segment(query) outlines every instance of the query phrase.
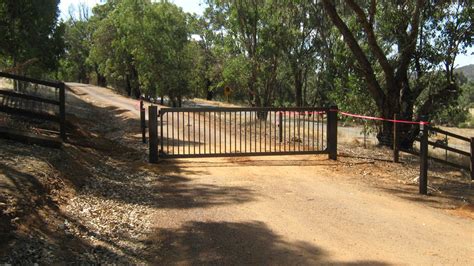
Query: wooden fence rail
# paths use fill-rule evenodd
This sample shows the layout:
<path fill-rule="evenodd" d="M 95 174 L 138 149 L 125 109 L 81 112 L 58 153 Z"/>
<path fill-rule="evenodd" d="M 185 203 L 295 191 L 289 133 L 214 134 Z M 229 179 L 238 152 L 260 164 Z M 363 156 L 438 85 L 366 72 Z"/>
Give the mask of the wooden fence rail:
<path fill-rule="evenodd" d="M 57 100 L 48 99 L 37 96 L 5 90 L 0 90 L 0 95 L 8 96 L 8 97 L 21 99 L 58 106 L 58 115 L 53 115 L 45 113 L 41 113 L 16 107 L 6 106 L 0 106 L 0 112 L 24 116 L 32 118 L 38 118 L 56 122 L 59 123 L 60 132 L 59 133 L 62 140 L 66 141 L 66 119 L 65 96 L 65 89 L 66 87 L 64 83 L 59 81 L 50 81 L 37 79 L 13 74 L 2 72 L 0 72 L 0 77 L 1 77 L 18 81 L 27 82 L 35 84 L 59 89 L 59 94 Z"/>
<path fill-rule="evenodd" d="M 421 194 L 427 194 L 428 174 L 428 159 L 454 167 L 468 170 L 470 173 L 471 180 L 474 180 L 474 138 L 470 138 L 463 136 L 444 130 L 427 125 L 420 125 L 420 136 L 414 139 L 420 143 L 420 149 L 419 153 L 414 150 L 400 149 L 404 152 L 419 156 L 420 160 L 419 192 Z M 469 167 L 453 162 L 447 160 L 447 156 L 445 160 L 438 158 L 429 155 L 429 149 L 430 145 L 433 148 L 437 148 L 470 158 L 470 163 Z M 466 142 L 470 144 L 470 152 L 464 151 L 450 146 L 446 143 L 435 141 L 430 141 L 429 138 L 430 133 L 437 133 L 457 139 Z M 394 126 L 394 161 L 398 163 L 398 158 L 399 144 L 396 126 Z"/>

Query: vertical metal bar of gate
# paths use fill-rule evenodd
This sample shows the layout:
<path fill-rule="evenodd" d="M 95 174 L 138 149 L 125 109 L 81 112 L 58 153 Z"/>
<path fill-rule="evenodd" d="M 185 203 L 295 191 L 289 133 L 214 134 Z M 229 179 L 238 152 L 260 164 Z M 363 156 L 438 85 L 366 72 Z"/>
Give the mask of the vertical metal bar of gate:
<path fill-rule="evenodd" d="M 242 138 L 243 134 L 242 129 L 243 124 L 242 113 L 243 112 L 239 111 L 239 131 L 238 129 L 239 135 L 239 140 L 238 138 L 239 145 L 238 143 L 239 149 L 239 153 L 242 153 L 243 152 L 242 147 Z"/>
<path fill-rule="evenodd" d="M 196 125 L 195 121 L 196 123 L 195 114 L 197 113 L 193 112 L 193 153 L 196 154 L 196 134 L 195 123 Z"/>
<path fill-rule="evenodd" d="M 226 113 L 224 110 L 224 153 L 228 152 L 227 151 L 227 143 L 226 139 L 227 141 L 226 135 L 227 137 L 227 126 Z"/>

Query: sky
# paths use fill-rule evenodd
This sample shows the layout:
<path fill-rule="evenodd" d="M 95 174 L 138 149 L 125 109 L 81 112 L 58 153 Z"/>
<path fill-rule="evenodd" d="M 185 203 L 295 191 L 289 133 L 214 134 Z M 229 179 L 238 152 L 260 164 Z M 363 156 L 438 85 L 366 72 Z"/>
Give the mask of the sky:
<path fill-rule="evenodd" d="M 179 6 L 182 7 L 183 11 L 190 13 L 195 13 L 199 15 L 202 15 L 205 8 L 204 0 L 170 0 Z M 102 2 L 105 2 L 105 0 L 61 0 L 59 6 L 61 13 L 61 17 L 64 19 L 69 16 L 69 7 L 76 5 L 80 3 L 84 3 L 91 8 L 96 5 Z M 455 62 L 458 68 L 465 65 L 474 64 L 474 47 L 469 47 L 467 54 L 463 55 L 458 55 Z"/>
<path fill-rule="evenodd" d="M 203 0 L 172 0 L 169 2 L 172 2 L 181 7 L 182 7 L 183 11 L 190 13 L 195 13 L 201 15 L 205 9 L 205 5 Z M 106 1 L 104 0 L 61 0 L 59 6 L 61 13 L 61 18 L 67 18 L 69 15 L 69 8 L 72 4 L 72 6 L 78 5 L 79 3 L 83 3 L 92 8 L 94 6 L 101 3 Z"/>

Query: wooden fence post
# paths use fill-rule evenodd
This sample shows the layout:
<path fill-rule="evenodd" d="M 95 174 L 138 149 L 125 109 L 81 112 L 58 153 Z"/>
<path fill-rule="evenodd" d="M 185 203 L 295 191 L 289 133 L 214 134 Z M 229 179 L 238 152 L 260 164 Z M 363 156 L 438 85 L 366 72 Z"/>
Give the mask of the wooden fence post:
<path fill-rule="evenodd" d="M 66 118 L 65 99 L 65 85 L 62 81 L 59 85 L 59 114 L 60 132 L 60 136 L 63 141 L 66 141 L 67 136 L 66 135 Z"/>
<path fill-rule="evenodd" d="M 393 119 L 394 120 L 393 125 L 393 161 L 396 163 L 400 162 L 399 161 L 399 135 L 397 122 L 394 121 L 396 121 L 398 117 L 397 114 L 394 114 Z"/>
<path fill-rule="evenodd" d="M 148 124 L 149 132 L 149 162 L 152 163 L 157 163 L 158 161 L 158 139 L 157 118 L 157 106 L 149 106 L 148 110 L 149 114 Z"/>
<path fill-rule="evenodd" d="M 422 135 L 420 141 L 420 166 L 419 187 L 419 193 L 425 195 L 427 195 L 428 174 L 428 126 L 425 124 L 420 124 L 420 129 L 422 133 Z M 423 119 L 419 122 L 423 122 L 427 119 Z"/>
<path fill-rule="evenodd" d="M 331 106 L 327 114 L 327 148 L 329 156 L 329 159 L 336 160 L 337 160 L 337 119 L 338 107 L 336 106 Z"/>
<path fill-rule="evenodd" d="M 470 142 L 471 146 L 470 153 L 470 168 L 471 180 L 474 180 L 474 137 L 471 137 L 471 141 Z"/>
<path fill-rule="evenodd" d="M 141 100 L 140 103 L 140 118 L 141 124 L 142 138 L 142 142 L 145 143 L 146 143 L 146 127 L 145 110 L 143 100 Z"/>

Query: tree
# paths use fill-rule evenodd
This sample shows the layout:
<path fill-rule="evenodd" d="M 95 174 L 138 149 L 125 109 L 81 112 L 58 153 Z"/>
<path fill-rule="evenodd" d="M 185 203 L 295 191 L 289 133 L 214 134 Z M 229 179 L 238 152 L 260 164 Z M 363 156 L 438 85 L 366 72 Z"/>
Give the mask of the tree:
<path fill-rule="evenodd" d="M 62 79 L 87 83 L 89 82 L 90 72 L 92 71 L 92 67 L 88 60 L 92 38 L 92 28 L 89 21 L 90 17 L 88 7 L 82 4 L 77 6 L 78 8 L 78 14 L 74 15 L 74 7 L 70 7 L 70 15 L 68 19 L 64 24 L 65 28 L 64 41 L 65 39 L 65 52 L 60 62 L 61 66 L 60 70 Z"/>
<path fill-rule="evenodd" d="M 91 19 L 91 23 L 97 27 L 93 35 L 93 43 L 90 55 L 90 61 L 98 65 L 98 72 L 106 76 L 109 81 L 113 81 L 114 85 L 123 85 L 128 95 L 138 97 L 144 94 L 151 97 L 167 95 L 174 106 L 181 106 L 182 99 L 190 93 L 188 82 L 192 59 L 188 37 L 187 15 L 175 5 L 168 2 L 153 2 L 149 0 L 123 0 L 121 1 L 111 1 L 102 6 L 94 8 L 94 15 Z"/>
<path fill-rule="evenodd" d="M 460 10 L 472 13 L 466 3 L 460 1 L 455 3 L 447 2 L 428 3 L 422 0 L 402 2 L 380 1 L 373 0 L 361 6 L 352 0 L 345 0 L 346 8 L 351 10 L 360 26 L 360 32 L 355 28 L 350 28 L 344 17 L 333 2 L 328 0 L 322 0 L 323 6 L 328 16 L 341 33 L 347 46 L 357 62 L 360 73 L 364 78 L 368 90 L 382 116 L 390 119 L 395 114 L 400 114 L 401 119 L 411 120 L 418 119 L 420 115 L 427 115 L 438 99 L 446 99 L 445 95 L 450 95 L 452 91 L 457 89 L 453 76 L 447 73 L 448 83 L 427 96 L 425 100 L 417 105 L 414 105 L 425 90 L 422 80 L 425 70 L 418 66 L 424 59 L 423 54 L 417 53 L 417 41 L 422 33 L 421 29 L 432 22 L 446 20 L 451 14 L 442 15 L 442 11 L 460 5 Z M 377 137 L 382 144 L 391 144 L 392 123 L 385 122 Z M 459 41 L 449 38 L 457 46 L 470 42 L 472 32 L 465 31 Z M 452 49 L 445 54 L 447 63 L 453 62 L 460 50 Z M 454 18 L 454 21 L 463 20 L 462 25 L 472 28 L 462 14 Z M 413 135 L 409 135 L 403 144 L 410 147 L 413 140 Z M 438 12 L 427 12 L 434 8 Z M 428 60 L 430 65 L 438 63 Z M 380 69 L 380 73 L 376 70 Z"/>
<path fill-rule="evenodd" d="M 219 32 L 222 24 L 220 20 L 222 17 L 211 8 L 206 8 L 202 17 L 200 17 L 193 15 L 189 16 L 189 28 L 191 35 L 191 45 L 195 51 L 195 56 L 193 59 L 193 65 L 195 66 L 192 71 L 193 78 L 192 81 L 197 90 L 195 94 L 196 97 L 202 96 L 211 101 L 214 97 L 216 89 L 221 86 L 223 61 L 225 56 L 223 50 L 224 43 L 222 33 Z"/>
<path fill-rule="evenodd" d="M 322 30 L 321 23 L 321 15 L 318 9 L 311 8 L 311 3 L 307 1 L 301 1 L 288 1 L 285 6 L 278 15 L 283 20 L 284 30 L 286 30 L 284 39 L 285 41 L 285 54 L 288 59 L 294 83 L 295 99 L 296 106 L 300 107 L 307 104 L 306 97 L 303 97 L 303 87 L 305 86 L 309 71 L 314 70 L 315 59 L 315 55 L 318 49 L 322 47 L 322 36 L 318 33 Z"/>
<path fill-rule="evenodd" d="M 139 97 L 141 93 L 136 62 L 131 49 L 127 42 L 127 38 L 130 33 L 130 27 L 124 24 L 124 21 L 135 18 L 140 18 L 138 13 L 131 18 L 124 17 L 122 13 L 131 5 L 137 6 L 144 3 L 143 1 L 108 1 L 105 5 L 98 6 L 93 9 L 94 15 L 90 20 L 96 28 L 93 34 L 93 42 L 90 55 L 90 61 L 98 66 L 97 70 L 115 85 L 119 87 L 124 87 L 128 96 Z M 133 29 L 138 32 L 141 29 Z"/>
<path fill-rule="evenodd" d="M 19 74 L 26 74 L 40 77 L 48 74 L 57 69 L 59 58 L 63 51 L 63 43 L 64 25 L 58 22 L 58 8 L 59 0 L 48 0 L 34 1 L 18 0 L 16 1 L 0 0 L 0 36 L 0 56 L 6 58 L 7 67 L 14 70 Z M 31 62 L 26 65 L 25 62 Z"/>
<path fill-rule="evenodd" d="M 252 106 L 269 106 L 273 105 L 275 89 L 278 83 L 277 76 L 283 53 L 283 43 L 284 32 L 281 26 L 282 22 L 278 15 L 284 4 L 277 1 L 260 1 L 240 0 L 238 1 L 208 1 L 209 6 L 217 13 L 222 14 L 224 18 L 222 22 L 226 32 L 224 36 L 226 48 L 233 56 L 245 58 L 249 67 L 249 74 L 246 83 L 247 103 Z"/>
<path fill-rule="evenodd" d="M 153 94 L 168 95 L 174 107 L 175 106 L 181 106 L 182 100 L 189 92 L 188 80 L 190 65 L 190 56 L 188 48 L 188 31 L 185 13 L 175 5 L 167 2 L 153 3 L 150 8 L 145 11 L 141 25 L 140 35 L 137 35 L 132 38 L 134 43 L 129 45 L 135 48 L 133 54 L 137 58 L 140 75 L 140 80 L 144 87 Z"/>

